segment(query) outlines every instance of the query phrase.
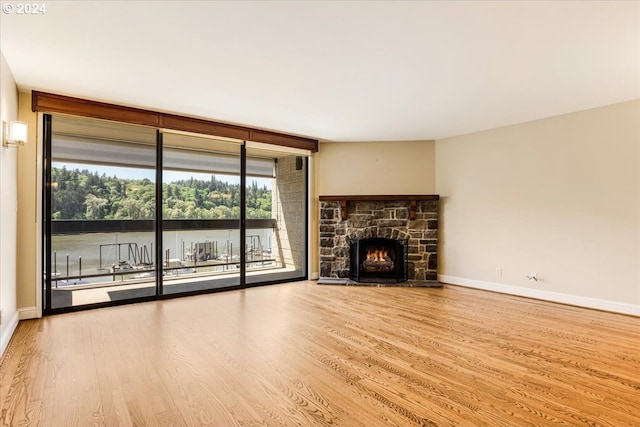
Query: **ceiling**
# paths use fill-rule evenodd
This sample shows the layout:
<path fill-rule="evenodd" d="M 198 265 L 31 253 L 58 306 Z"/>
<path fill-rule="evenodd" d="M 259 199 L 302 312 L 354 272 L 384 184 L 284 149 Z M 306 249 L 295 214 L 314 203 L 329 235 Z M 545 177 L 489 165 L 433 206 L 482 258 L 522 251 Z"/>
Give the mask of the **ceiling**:
<path fill-rule="evenodd" d="M 589 1 L 512 2 L 366 1 L 48 1 L 45 14 L 17 14 L 18 2 L 2 1 L 14 7 L 0 14 L 0 47 L 20 89 L 32 89 L 251 126 L 331 141 L 389 141 L 437 139 L 640 98 L 640 1 L 607 2 Z"/>

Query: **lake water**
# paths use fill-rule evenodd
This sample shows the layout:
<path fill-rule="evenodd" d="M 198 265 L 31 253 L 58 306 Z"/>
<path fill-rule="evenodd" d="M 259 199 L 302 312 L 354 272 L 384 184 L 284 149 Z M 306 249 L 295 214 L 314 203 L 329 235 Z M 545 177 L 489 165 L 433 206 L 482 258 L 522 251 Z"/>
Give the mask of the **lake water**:
<path fill-rule="evenodd" d="M 153 261 L 155 246 L 153 232 L 128 232 L 126 233 L 93 233 L 58 235 L 52 236 L 52 264 L 55 256 L 56 265 L 53 270 L 59 272 L 61 276 L 74 276 L 79 274 L 80 256 L 82 267 L 82 275 L 104 273 L 113 265 L 122 260 L 133 261 L 133 256 L 142 256 L 142 261 L 148 260 Z M 229 255 L 238 257 L 240 253 L 240 230 L 195 230 L 193 231 L 168 231 L 163 233 L 163 246 L 165 259 L 184 259 L 195 243 L 216 242 L 218 255 Z M 264 250 L 271 250 L 272 229 L 252 229 L 247 232 L 247 246 L 256 248 L 260 247 Z M 128 253 L 128 247 L 137 248 L 137 255 Z M 67 255 L 68 257 L 68 275 L 67 272 Z"/>

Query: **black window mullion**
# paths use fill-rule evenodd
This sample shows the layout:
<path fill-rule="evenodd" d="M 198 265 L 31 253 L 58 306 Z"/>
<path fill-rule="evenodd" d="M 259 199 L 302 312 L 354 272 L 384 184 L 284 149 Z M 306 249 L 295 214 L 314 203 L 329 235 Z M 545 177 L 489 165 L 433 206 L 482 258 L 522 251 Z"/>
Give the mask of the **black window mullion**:
<path fill-rule="evenodd" d="M 240 268 L 240 286 L 244 289 L 246 286 L 246 253 L 245 249 L 246 245 L 246 168 L 246 141 L 244 141 L 240 149 Z"/>
<path fill-rule="evenodd" d="M 163 196 L 162 192 L 163 182 L 163 136 L 160 130 L 156 130 L 156 191 L 155 216 L 156 246 L 155 256 L 156 272 L 156 296 L 163 296 L 163 212 L 162 208 L 163 202 Z"/>
<path fill-rule="evenodd" d="M 49 314 L 52 306 L 52 275 L 53 275 L 51 259 L 52 247 L 50 230 L 52 225 L 52 197 L 51 174 L 52 117 L 49 113 L 43 116 L 43 151 L 43 161 L 44 165 L 43 184 L 44 191 L 42 232 L 44 237 L 44 244 L 42 248 L 42 271 L 44 283 L 43 296 L 43 309 L 45 314 Z"/>
<path fill-rule="evenodd" d="M 304 278 L 308 280 L 309 278 L 309 237 L 309 202 L 310 198 L 309 191 L 309 158 L 306 158 L 304 163 L 305 167 L 304 174 L 305 172 L 305 205 L 304 209 L 305 227 L 305 257 L 304 261 L 305 265 L 304 272 Z"/>

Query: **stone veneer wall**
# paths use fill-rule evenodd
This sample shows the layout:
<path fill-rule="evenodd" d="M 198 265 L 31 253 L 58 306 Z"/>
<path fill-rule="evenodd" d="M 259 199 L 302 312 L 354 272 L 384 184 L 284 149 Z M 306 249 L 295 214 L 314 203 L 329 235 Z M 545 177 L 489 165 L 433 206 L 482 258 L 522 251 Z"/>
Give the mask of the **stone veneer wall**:
<path fill-rule="evenodd" d="M 306 219 L 305 215 L 306 195 L 305 170 L 296 170 L 296 160 L 295 156 L 277 158 L 277 177 L 275 181 L 275 189 L 272 193 L 272 217 L 278 219 L 278 224 L 274 232 L 274 240 L 272 244 L 273 255 L 282 260 L 282 267 L 288 267 L 303 271 L 306 261 Z"/>
<path fill-rule="evenodd" d="M 350 268 L 349 251 L 351 242 L 364 238 L 378 237 L 389 238 L 402 241 L 408 249 L 408 278 L 410 282 L 437 282 L 438 205 L 438 201 L 418 201 L 415 220 L 409 220 L 409 201 L 352 201 L 348 203 L 348 215 L 346 221 L 341 221 L 340 202 L 320 201 L 320 279 L 341 280 L 348 281 Z"/>

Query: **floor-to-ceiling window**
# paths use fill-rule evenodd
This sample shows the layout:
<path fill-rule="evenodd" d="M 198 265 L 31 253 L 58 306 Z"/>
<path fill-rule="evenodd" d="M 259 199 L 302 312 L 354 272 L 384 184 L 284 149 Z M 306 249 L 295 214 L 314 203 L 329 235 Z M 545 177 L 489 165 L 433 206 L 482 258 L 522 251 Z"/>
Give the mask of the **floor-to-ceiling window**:
<path fill-rule="evenodd" d="M 241 201 L 239 188 L 241 159 L 241 143 L 167 133 L 163 137 L 163 172 L 162 176 L 163 198 L 163 293 L 170 294 L 240 286 L 240 213 Z"/>
<path fill-rule="evenodd" d="M 307 157 L 272 148 L 265 148 L 264 144 L 247 144 L 247 159 L 263 158 L 271 160 L 274 170 L 273 177 L 270 181 L 257 179 L 248 176 L 246 184 L 247 218 L 258 217 L 270 219 L 273 226 L 268 240 L 260 238 L 255 229 L 247 227 L 246 235 L 248 254 L 258 255 L 258 262 L 248 265 L 246 282 L 250 285 L 267 281 L 275 281 L 306 277 L 307 273 L 307 222 L 306 207 L 308 198 L 307 189 L 307 178 L 308 172 Z M 277 267 L 264 269 L 259 261 L 260 256 L 269 260 L 267 265 Z M 268 193 L 262 190 L 268 188 Z"/>
<path fill-rule="evenodd" d="M 48 247 L 46 253 L 48 286 L 46 295 L 49 309 L 59 309 L 155 295 L 154 254 L 156 207 L 155 187 L 156 132 L 149 128 L 61 116 L 47 116 L 45 122 L 50 128 L 48 183 L 46 187 L 50 189 L 48 204 Z"/>
<path fill-rule="evenodd" d="M 264 149 L 263 144 L 193 135 L 113 122 L 57 115 L 45 115 L 45 229 L 43 234 L 45 285 L 45 313 L 154 298 L 162 296 L 252 286 L 306 277 L 307 241 L 306 207 L 307 203 L 307 158 L 279 149 Z"/>

